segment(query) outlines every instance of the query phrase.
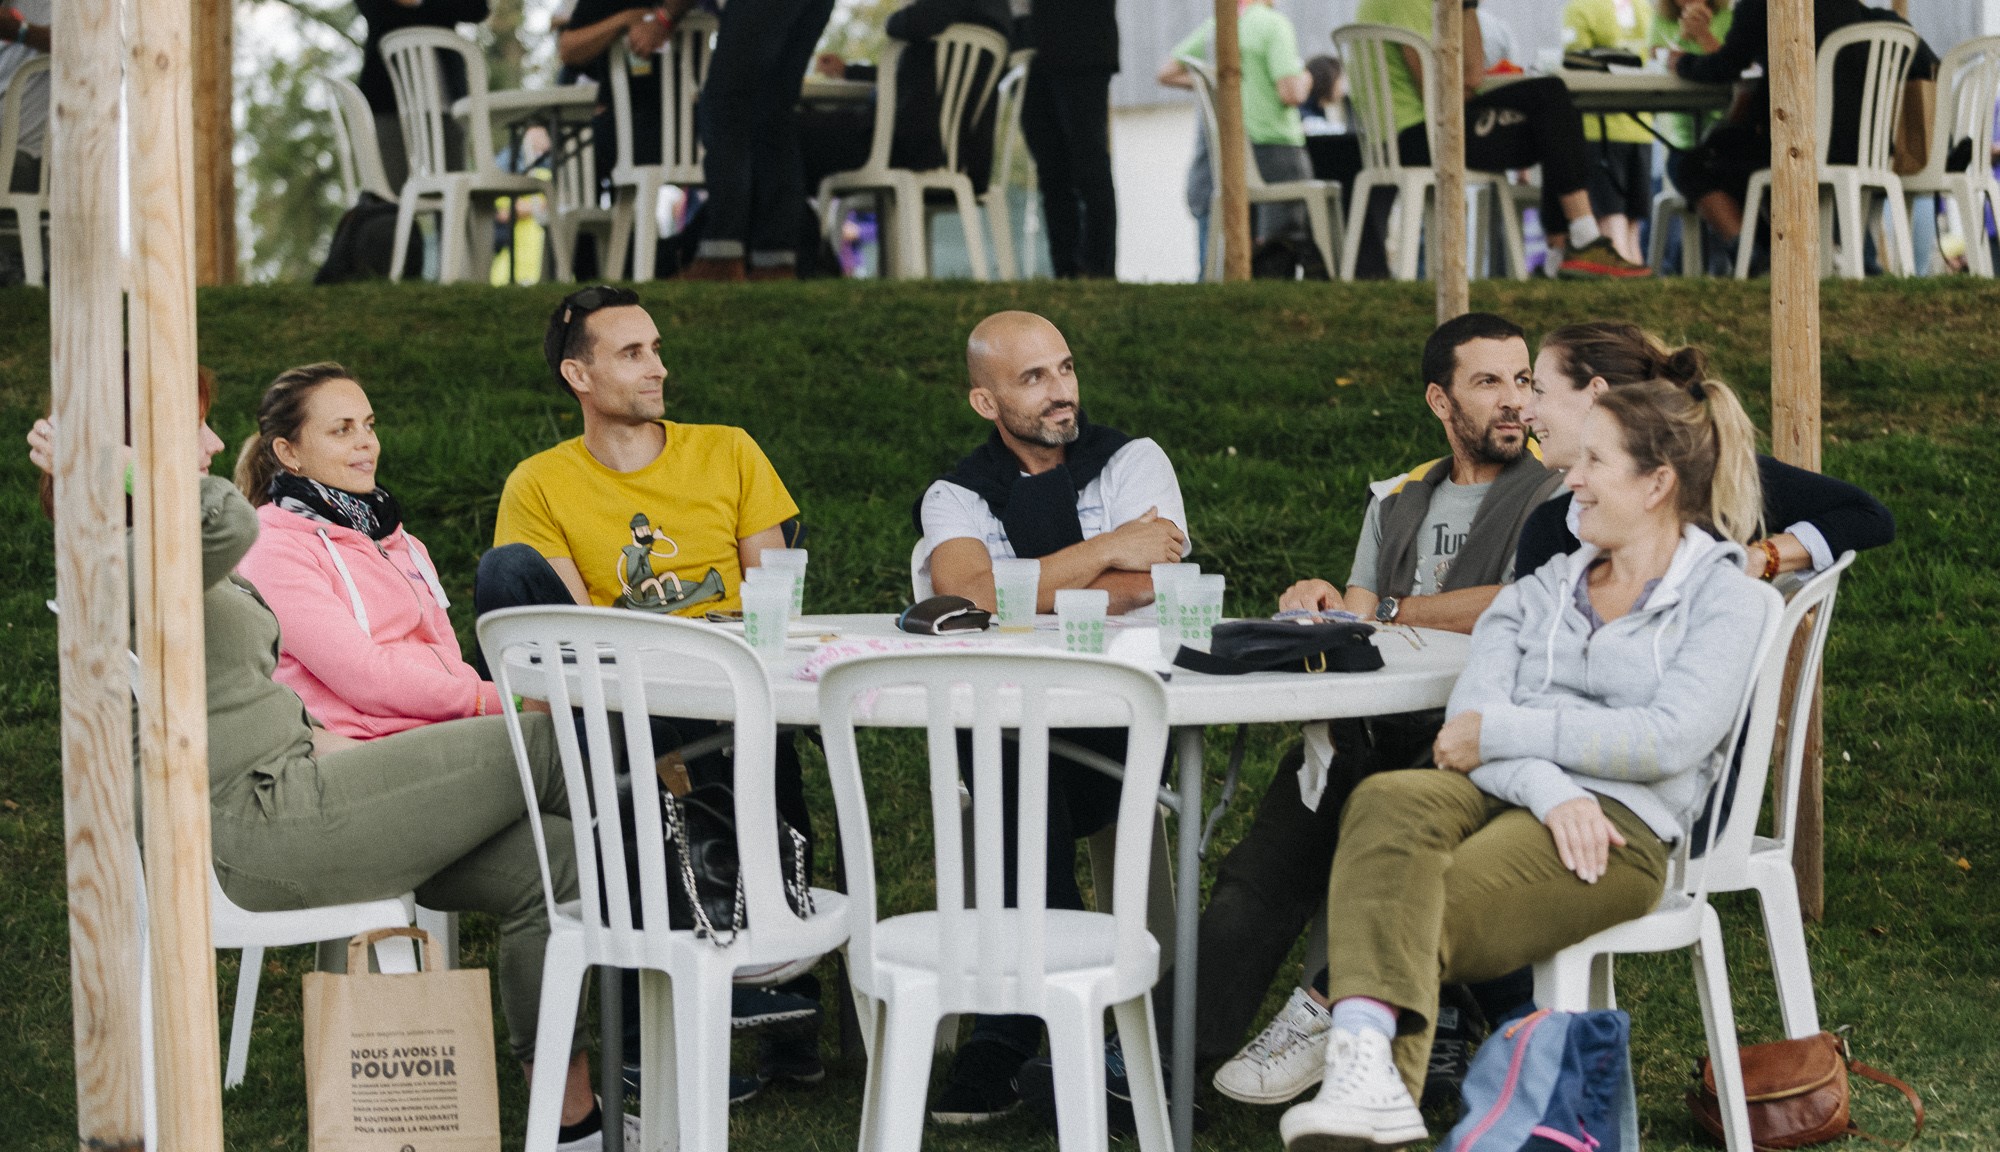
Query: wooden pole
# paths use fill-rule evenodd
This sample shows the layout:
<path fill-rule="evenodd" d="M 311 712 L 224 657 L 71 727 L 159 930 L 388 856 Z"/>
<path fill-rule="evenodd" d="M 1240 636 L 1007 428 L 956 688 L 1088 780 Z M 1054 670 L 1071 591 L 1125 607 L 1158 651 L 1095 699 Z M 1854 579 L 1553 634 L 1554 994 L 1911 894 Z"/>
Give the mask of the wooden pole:
<path fill-rule="evenodd" d="M 119 1150 L 143 1147 L 140 987 L 139 877 L 133 814 L 128 584 L 125 539 L 121 267 L 119 248 L 117 128 L 123 46 L 119 0 L 76 0 L 55 6 L 48 162 L 51 166 L 51 385 L 57 436 L 55 451 L 55 545 L 67 890 L 79 1149 Z"/>
<path fill-rule="evenodd" d="M 220 1064 L 209 897 L 211 857 L 200 535 L 198 516 L 195 285 L 196 194 L 193 167 L 193 67 L 189 0 L 129 0 L 134 41 L 128 60 L 134 267 L 130 346 L 138 482 L 135 486 L 136 644 L 140 662 L 140 746 L 151 935 L 157 1088 L 162 1146 L 179 1152 L 222 1152 Z"/>
<path fill-rule="evenodd" d="M 1216 96 L 1222 193 L 1221 202 L 1225 281 L 1247 281 L 1250 277 L 1250 231 L 1245 168 L 1247 152 L 1242 112 L 1242 76 L 1236 0 L 1214 0 L 1214 59 L 1217 79 Z"/>
<path fill-rule="evenodd" d="M 203 285 L 234 284 L 238 279 L 232 115 L 233 63 L 233 14 L 230 0 L 192 0 L 193 38 L 193 143 L 197 266 L 197 282 Z"/>
<path fill-rule="evenodd" d="M 1892 8 L 1896 15 L 1907 20 L 1909 7 L 1908 0 L 1893 0 Z"/>
<path fill-rule="evenodd" d="M 1469 291 L 1466 260 L 1464 120 L 1464 13 L 1462 0 L 1435 0 L 1433 48 L 1436 67 L 1430 79 L 1436 147 L 1434 158 L 1436 215 L 1429 255 L 1436 284 L 1438 319 L 1440 323 L 1469 311 Z"/>
<path fill-rule="evenodd" d="M 1814 22 L 1812 0 L 1771 0 L 1769 9 L 1772 163 L 1771 199 L 1772 239 L 1771 298 L 1773 447 L 1777 459 L 1816 472 L 1821 461 L 1819 295 L 1819 215 L 1815 128 Z M 1823 912 L 1823 778 L 1816 705 L 1802 777 L 1794 856 L 1802 909 L 1816 920 Z"/>

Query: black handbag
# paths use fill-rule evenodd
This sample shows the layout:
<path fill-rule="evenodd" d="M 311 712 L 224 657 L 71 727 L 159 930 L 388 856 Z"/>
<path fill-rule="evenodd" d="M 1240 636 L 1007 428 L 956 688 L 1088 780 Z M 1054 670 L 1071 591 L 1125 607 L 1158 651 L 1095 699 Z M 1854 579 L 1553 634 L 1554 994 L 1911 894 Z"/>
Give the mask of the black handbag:
<path fill-rule="evenodd" d="M 727 947 L 748 921 L 736 839 L 733 790 L 725 783 L 714 782 L 696 786 L 678 798 L 662 787 L 660 793 L 669 879 L 668 896 L 670 927 L 711 939 L 718 947 Z M 815 913 L 811 891 L 807 839 L 780 816 L 777 821 L 781 877 L 788 905 L 803 918 Z"/>
<path fill-rule="evenodd" d="M 1384 660 L 1372 641 L 1375 626 L 1358 622 L 1302 622 L 1287 620 L 1245 620 L 1220 623 L 1214 627 L 1208 654 L 1183 645 L 1174 658 L 1174 665 L 1191 671 L 1219 675 L 1235 675 L 1264 671 L 1307 672 L 1367 672 L 1383 668 Z"/>

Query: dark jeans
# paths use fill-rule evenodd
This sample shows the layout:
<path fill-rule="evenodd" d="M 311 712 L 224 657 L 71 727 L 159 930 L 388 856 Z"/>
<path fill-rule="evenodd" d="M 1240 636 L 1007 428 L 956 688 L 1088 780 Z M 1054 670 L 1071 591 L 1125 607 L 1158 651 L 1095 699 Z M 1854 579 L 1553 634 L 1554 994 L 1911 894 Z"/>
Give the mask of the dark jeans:
<path fill-rule="evenodd" d="M 717 42 L 698 108 L 698 126 L 706 152 L 704 164 L 708 202 L 701 256 L 728 259 L 748 255 L 753 267 L 795 264 L 798 239 L 798 206 L 805 196 L 797 117 L 802 82 L 814 48 L 830 17 L 834 0 L 733 0 L 722 9 Z"/>
<path fill-rule="evenodd" d="M 528 606 L 572 606 L 575 602 L 566 586 L 543 557 L 527 544 L 506 544 L 490 550 L 480 559 L 475 579 L 474 602 L 476 615 L 504 608 Z M 813 831 L 802 783 L 802 767 L 795 740 L 779 739 L 775 747 L 775 799 L 779 816 L 806 836 L 808 872 L 813 852 Z M 668 750 L 712 735 L 722 726 L 713 721 L 653 716 L 650 723 L 656 750 Z M 636 1063 L 639 1041 L 639 993 L 636 973 L 628 970 L 624 976 L 624 1020 L 626 1061 Z M 733 767 L 727 752 L 718 751 L 687 762 L 688 777 L 696 784 L 732 780 Z M 809 984 L 811 997 L 818 998 L 818 984 L 809 974 L 783 987 L 803 995 Z M 483 652 L 478 655 L 481 675 L 487 675 Z"/>
<path fill-rule="evenodd" d="M 1049 68 L 1030 68 L 1022 109 L 1021 132 L 1036 164 L 1053 272 L 1059 278 L 1115 278 L 1117 215 L 1109 142 L 1109 73 L 1068 73 Z"/>
<path fill-rule="evenodd" d="M 1566 86 L 1556 77 L 1539 77 L 1509 83 L 1465 101 L 1465 156 L 1467 169 L 1492 172 L 1541 166 L 1542 172 L 1542 219 L 1545 230 L 1558 235 L 1568 221 L 1559 202 L 1563 195 L 1587 189 L 1590 173 L 1581 117 Z M 1425 126 L 1421 123 L 1402 130 L 1398 138 L 1399 153 L 1404 164 L 1425 165 L 1431 163 Z"/>
<path fill-rule="evenodd" d="M 1334 723 L 1336 755 L 1317 809 L 1307 809 L 1300 796 L 1297 773 L 1304 757 L 1296 748 L 1283 757 L 1245 835 L 1223 858 L 1199 926 L 1196 1029 L 1196 1062 L 1205 1065 L 1231 1058 L 1244 1041 L 1291 946 L 1325 905 L 1342 812 L 1351 793 L 1369 774 L 1411 766 L 1423 758 L 1438 724 L 1421 715 Z M 1523 984 L 1518 974 L 1471 989 L 1490 1018 L 1532 996 L 1532 973 Z M 1171 1034 L 1173 983 L 1164 980 L 1154 991 L 1155 1016 L 1163 1038 Z"/>
<path fill-rule="evenodd" d="M 1726 192 L 1740 208 L 1744 205 L 1749 182 L 1756 171 L 1771 166 L 1771 140 L 1766 133 L 1746 124 L 1724 123 L 1717 126 L 1694 148 L 1678 154 L 1669 164 L 1669 173 L 1676 187 L 1690 206 L 1714 191 Z"/>
<path fill-rule="evenodd" d="M 1048 768 L 1046 876 L 1045 905 L 1052 909 L 1083 910 L 1083 896 L 1076 882 L 1077 842 L 1116 822 L 1122 783 L 1090 768 L 1051 755 Z M 1008 907 L 1016 904 L 1018 781 L 1018 751 L 1012 743 L 1003 744 L 1003 828 L 1007 848 L 1003 896 Z M 1025 1062 L 1039 1050 L 1042 1024 L 1037 1017 L 1022 1015 L 976 1017 L 972 1038 L 1000 1042 L 1018 1053 Z M 1126 747 L 1126 729 L 1057 729 L 1050 734 L 1123 763 Z M 971 733 L 959 733 L 959 768 L 969 790 L 973 787 Z"/>

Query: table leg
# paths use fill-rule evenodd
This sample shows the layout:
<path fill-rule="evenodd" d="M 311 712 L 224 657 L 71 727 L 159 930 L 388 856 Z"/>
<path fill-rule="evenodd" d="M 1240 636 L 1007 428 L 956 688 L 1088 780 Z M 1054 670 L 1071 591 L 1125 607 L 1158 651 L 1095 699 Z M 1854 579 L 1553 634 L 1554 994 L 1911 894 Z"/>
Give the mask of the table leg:
<path fill-rule="evenodd" d="M 1175 997 L 1171 1034 L 1171 1123 L 1175 1152 L 1191 1152 L 1195 1082 L 1195 1019 L 1200 900 L 1200 844 L 1202 829 L 1203 741 L 1204 729 L 1198 725 L 1175 728 L 1179 772 L 1178 789 L 1180 805 L 1177 827 L 1175 963 L 1173 973 Z"/>
<path fill-rule="evenodd" d="M 601 1042 L 600 1095 L 603 1112 L 602 1152 L 623 1152 L 624 1107 L 622 999 L 622 969 L 602 965 L 598 969 Z"/>

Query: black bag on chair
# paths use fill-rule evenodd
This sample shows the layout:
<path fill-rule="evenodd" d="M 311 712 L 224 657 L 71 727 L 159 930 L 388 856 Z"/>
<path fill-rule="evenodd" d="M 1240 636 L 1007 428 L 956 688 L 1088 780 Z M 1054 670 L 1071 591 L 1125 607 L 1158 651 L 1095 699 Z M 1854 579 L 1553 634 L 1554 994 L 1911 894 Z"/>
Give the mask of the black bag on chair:
<path fill-rule="evenodd" d="M 733 790 L 723 782 L 699 784 L 678 798 L 664 788 L 660 792 L 669 873 L 668 898 L 670 927 L 680 930 L 692 929 L 724 948 L 734 941 L 736 933 L 748 925 L 736 838 Z M 781 817 L 777 818 L 780 873 L 788 904 L 802 918 L 813 914 L 806 838 Z"/>

